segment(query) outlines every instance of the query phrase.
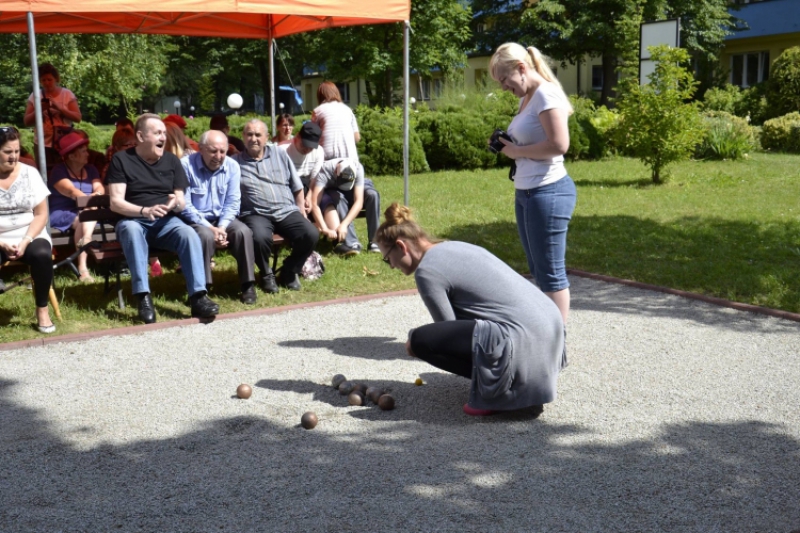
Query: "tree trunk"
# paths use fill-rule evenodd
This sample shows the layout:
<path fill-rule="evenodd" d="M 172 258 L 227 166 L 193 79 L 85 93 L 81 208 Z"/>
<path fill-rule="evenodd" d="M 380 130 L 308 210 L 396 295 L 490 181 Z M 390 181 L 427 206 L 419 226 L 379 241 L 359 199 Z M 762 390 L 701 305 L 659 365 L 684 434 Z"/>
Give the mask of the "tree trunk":
<path fill-rule="evenodd" d="M 617 61 L 616 56 L 610 53 L 604 53 L 602 57 L 603 83 L 600 100 L 600 104 L 609 107 L 609 100 L 615 96 L 614 86 L 615 88 L 617 79 L 616 71 Z"/>

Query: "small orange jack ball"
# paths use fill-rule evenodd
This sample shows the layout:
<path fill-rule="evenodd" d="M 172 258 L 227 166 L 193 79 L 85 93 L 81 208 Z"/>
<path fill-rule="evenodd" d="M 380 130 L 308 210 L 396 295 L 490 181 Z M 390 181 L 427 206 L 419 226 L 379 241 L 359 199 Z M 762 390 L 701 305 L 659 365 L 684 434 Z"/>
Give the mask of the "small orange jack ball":
<path fill-rule="evenodd" d="M 240 384 L 237 388 L 236 393 L 238 398 L 245 399 L 249 399 L 252 394 L 252 387 L 247 384 Z"/>

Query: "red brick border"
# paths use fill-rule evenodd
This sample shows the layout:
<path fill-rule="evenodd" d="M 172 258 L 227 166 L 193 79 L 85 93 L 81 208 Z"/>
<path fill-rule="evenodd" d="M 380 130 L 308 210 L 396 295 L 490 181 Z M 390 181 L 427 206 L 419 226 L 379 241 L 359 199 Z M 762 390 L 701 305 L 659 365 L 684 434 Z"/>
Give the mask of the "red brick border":
<path fill-rule="evenodd" d="M 611 283 L 619 284 L 641 289 L 670 294 L 719 306 L 793 321 L 800 322 L 800 314 L 731 301 L 720 298 L 603 275 L 568 268 L 568 273 L 576 276 Z M 71 342 L 115 335 L 130 335 L 162 329 L 199 323 L 203 322 L 195 317 L 152 324 L 121 327 L 85 333 L 70 334 L 54 337 L 46 337 L 6 343 L 0 343 L 0 351 L 4 351 L 67 342 Z M 416 288 L 401 291 L 358 296 L 269 308 L 263 308 L 220 315 L 214 320 L 224 320 L 252 316 L 271 315 L 306 308 L 345 303 L 353 303 L 389 297 L 417 294 Z"/>

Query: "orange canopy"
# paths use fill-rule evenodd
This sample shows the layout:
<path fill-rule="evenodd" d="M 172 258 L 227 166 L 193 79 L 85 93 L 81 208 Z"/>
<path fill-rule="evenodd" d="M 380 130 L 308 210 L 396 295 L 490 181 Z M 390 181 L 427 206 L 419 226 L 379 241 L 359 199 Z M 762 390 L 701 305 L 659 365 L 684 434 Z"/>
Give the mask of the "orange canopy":
<path fill-rule="evenodd" d="M 395 22 L 410 19 L 410 0 L 140 0 L 133 2 L 122 0 L 1 0 L 0 5 L 0 33 L 27 33 L 27 12 L 33 12 L 36 33 L 137 33 L 239 38 L 277 38 L 292 34 L 330 27 Z"/>

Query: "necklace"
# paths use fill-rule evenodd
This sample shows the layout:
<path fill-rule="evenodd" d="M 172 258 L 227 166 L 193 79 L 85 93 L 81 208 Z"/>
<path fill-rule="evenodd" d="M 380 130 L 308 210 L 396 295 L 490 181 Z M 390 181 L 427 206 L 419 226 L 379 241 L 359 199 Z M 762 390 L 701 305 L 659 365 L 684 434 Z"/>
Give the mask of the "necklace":
<path fill-rule="evenodd" d="M 85 167 L 82 167 L 80 171 L 80 175 L 76 175 L 68 165 L 65 165 L 67 168 L 69 174 L 78 181 L 82 183 L 84 179 L 85 169 Z"/>

